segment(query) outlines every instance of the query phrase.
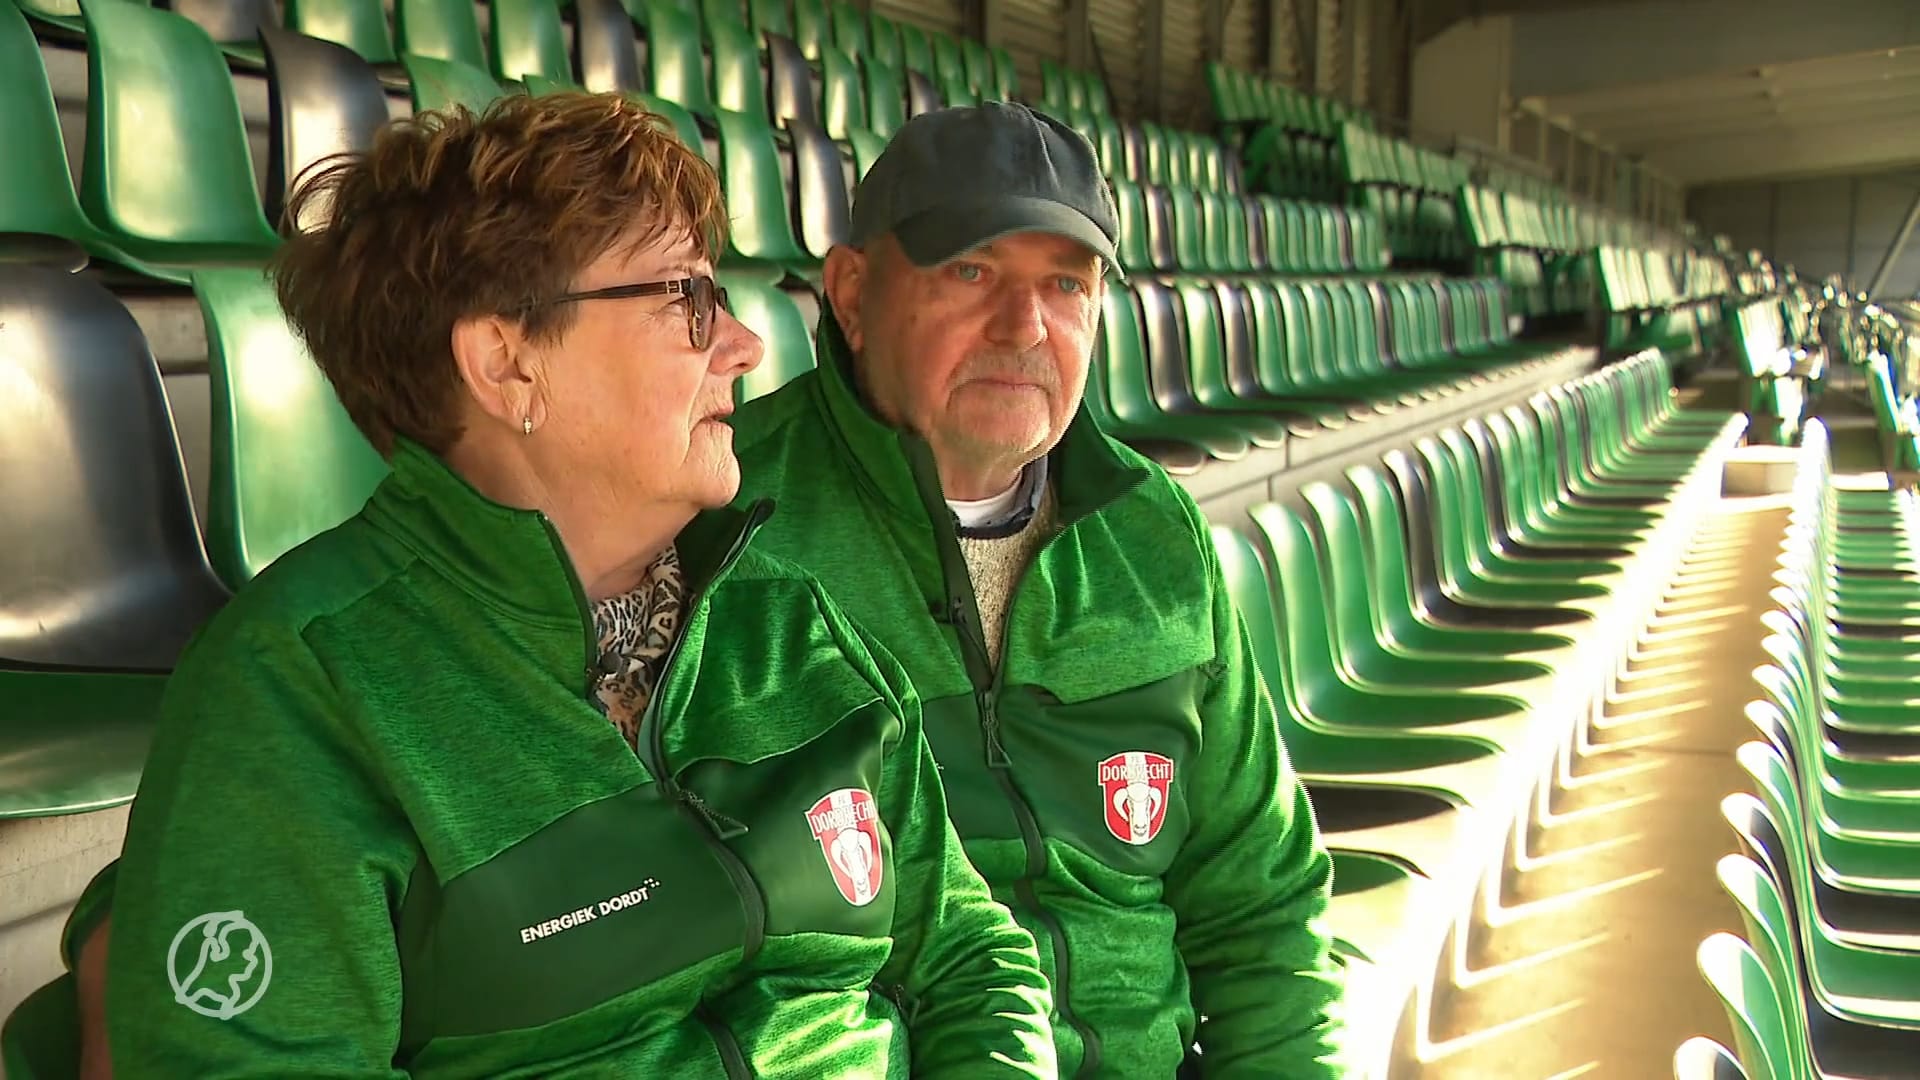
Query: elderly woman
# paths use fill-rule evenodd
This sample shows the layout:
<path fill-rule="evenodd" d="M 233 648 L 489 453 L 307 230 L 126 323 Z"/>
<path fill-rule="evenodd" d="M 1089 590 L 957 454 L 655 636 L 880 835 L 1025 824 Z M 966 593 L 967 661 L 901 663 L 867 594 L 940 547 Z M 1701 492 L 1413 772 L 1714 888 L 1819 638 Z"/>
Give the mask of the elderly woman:
<path fill-rule="evenodd" d="M 652 115 L 614 95 L 504 98 L 481 116 L 427 114 L 386 129 L 367 154 L 331 163 L 300 189 L 287 220 L 323 198 L 330 223 L 288 239 L 273 268 L 281 302 L 353 419 L 394 468 L 360 514 L 290 553 L 242 590 L 193 645 L 173 676 L 116 875 L 99 880 L 70 930 L 84 940 L 114 889 L 105 1014 L 113 1063 L 123 1076 L 1051 1077 L 1048 992 L 1030 939 L 990 897 L 955 842 L 914 699 L 899 670 L 800 570 L 751 550 L 771 505 L 728 511 L 739 481 L 728 422 L 734 379 L 759 363 L 761 343 L 729 314 L 711 275 L 724 223 L 714 174 Z"/>

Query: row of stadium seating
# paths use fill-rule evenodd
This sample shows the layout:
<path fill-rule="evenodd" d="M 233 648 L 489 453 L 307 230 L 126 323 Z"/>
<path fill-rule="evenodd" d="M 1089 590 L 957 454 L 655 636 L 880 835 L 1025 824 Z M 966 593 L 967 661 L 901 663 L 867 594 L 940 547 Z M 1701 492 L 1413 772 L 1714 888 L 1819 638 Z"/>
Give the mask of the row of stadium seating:
<path fill-rule="evenodd" d="M 1740 852 L 1720 861 L 1718 878 L 1740 912 L 1744 934 L 1715 934 L 1699 947 L 1698 966 L 1726 1006 L 1735 1039 L 1733 1051 L 1698 1039 L 1679 1054 L 1687 1069 L 1736 1060 L 1747 1077 L 1793 1080 L 1822 1076 L 1887 1077 L 1910 1075 L 1920 1055 L 1920 835 L 1914 753 L 1920 731 L 1910 689 L 1920 670 L 1920 508 L 1910 491 L 1842 491 L 1833 484 L 1828 433 L 1818 420 L 1806 429 L 1791 516 L 1765 621 L 1769 662 L 1753 673 L 1761 692 L 1746 711 L 1760 737 L 1737 752 L 1755 790 L 1727 796 L 1721 810 L 1738 837 Z"/>

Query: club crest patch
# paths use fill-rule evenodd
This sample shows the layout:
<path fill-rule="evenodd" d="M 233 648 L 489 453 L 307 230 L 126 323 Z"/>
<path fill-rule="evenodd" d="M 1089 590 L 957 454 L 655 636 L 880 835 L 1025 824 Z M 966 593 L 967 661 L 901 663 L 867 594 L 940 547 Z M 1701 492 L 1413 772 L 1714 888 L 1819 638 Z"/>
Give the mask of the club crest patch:
<path fill-rule="evenodd" d="M 1144 750 L 1116 754 L 1099 763 L 1098 770 L 1106 825 L 1114 837 L 1129 845 L 1142 846 L 1152 841 L 1163 826 L 1175 769 L 1173 759 Z"/>
<path fill-rule="evenodd" d="M 818 800 L 807 813 L 808 823 L 843 897 L 855 907 L 868 905 L 879 893 L 883 876 L 883 856 L 877 807 L 870 793 L 864 790 L 847 788 L 834 791 Z"/>

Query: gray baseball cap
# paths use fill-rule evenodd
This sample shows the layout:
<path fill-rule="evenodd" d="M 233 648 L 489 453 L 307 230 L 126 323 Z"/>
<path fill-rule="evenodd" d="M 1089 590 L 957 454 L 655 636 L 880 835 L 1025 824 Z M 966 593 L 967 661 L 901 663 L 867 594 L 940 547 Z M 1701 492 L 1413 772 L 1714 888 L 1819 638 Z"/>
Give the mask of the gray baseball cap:
<path fill-rule="evenodd" d="M 899 129 L 856 189 L 851 215 L 850 242 L 857 247 L 891 231 L 912 263 L 930 267 L 997 238 L 1019 232 L 1047 232 L 1078 241 L 1097 254 L 1116 276 L 1122 276 L 1116 253 L 1118 230 L 1116 204 L 1087 138 L 1060 121 L 1016 103 L 990 102 L 978 106 L 937 110 L 917 116 Z"/>

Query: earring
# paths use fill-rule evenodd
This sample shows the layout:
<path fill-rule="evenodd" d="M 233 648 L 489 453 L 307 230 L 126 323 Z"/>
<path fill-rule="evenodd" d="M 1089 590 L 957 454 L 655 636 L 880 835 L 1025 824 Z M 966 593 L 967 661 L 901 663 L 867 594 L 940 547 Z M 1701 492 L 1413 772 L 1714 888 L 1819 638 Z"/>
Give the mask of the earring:
<path fill-rule="evenodd" d="M 530 416 L 528 417 L 523 417 L 522 429 L 524 435 L 530 436 L 533 432 L 534 428 L 534 424 Z"/>

